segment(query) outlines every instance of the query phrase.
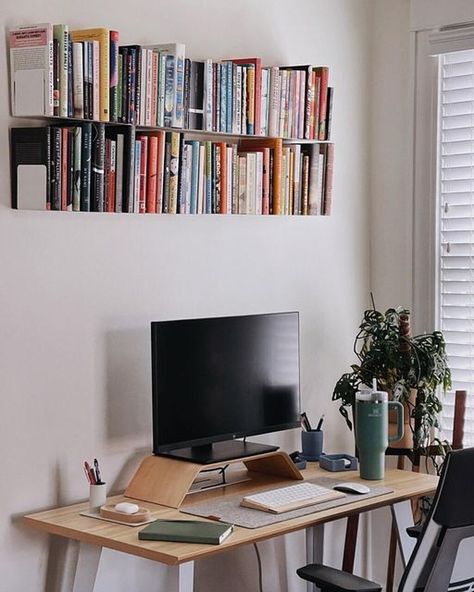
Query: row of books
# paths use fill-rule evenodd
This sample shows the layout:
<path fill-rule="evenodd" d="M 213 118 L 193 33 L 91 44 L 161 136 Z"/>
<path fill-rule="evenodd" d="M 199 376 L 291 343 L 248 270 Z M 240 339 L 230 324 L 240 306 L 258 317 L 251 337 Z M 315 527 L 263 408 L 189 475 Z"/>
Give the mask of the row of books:
<path fill-rule="evenodd" d="M 185 45 L 180 43 L 161 44 L 150 46 L 131 45 L 119 46 L 119 32 L 103 28 L 70 30 L 68 25 L 41 24 L 14 28 L 9 31 L 12 113 L 19 116 L 41 115 L 129 123 L 141 126 L 183 128 L 232 134 L 328 140 L 330 136 L 333 96 L 333 88 L 328 86 L 329 71 L 327 67 L 306 65 L 263 67 L 259 57 L 232 59 L 217 62 L 210 59 L 198 61 L 185 58 Z"/>
<path fill-rule="evenodd" d="M 39 198 L 38 209 L 74 211 L 203 214 L 231 214 L 330 215 L 332 202 L 333 144 L 284 144 L 282 139 L 242 139 L 238 142 L 205 141 L 189 138 L 184 133 L 161 130 L 138 132 L 131 126 L 86 122 L 75 125 L 54 125 L 37 128 L 12 128 L 11 133 L 12 157 L 13 207 L 23 208 L 22 187 L 28 197 L 32 190 L 20 179 L 32 179 L 27 173 L 28 165 L 44 165 L 44 192 L 37 185 L 33 191 Z M 32 161 L 32 153 L 39 156 Z"/>

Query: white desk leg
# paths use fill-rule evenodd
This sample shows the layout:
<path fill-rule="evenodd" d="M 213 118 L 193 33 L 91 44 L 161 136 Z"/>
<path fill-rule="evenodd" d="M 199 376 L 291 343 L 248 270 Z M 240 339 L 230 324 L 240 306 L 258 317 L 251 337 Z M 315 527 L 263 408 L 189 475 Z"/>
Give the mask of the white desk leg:
<path fill-rule="evenodd" d="M 391 505 L 391 509 L 392 515 L 396 529 L 397 534 L 398 548 L 399 546 L 403 567 L 405 568 L 416 544 L 416 539 L 408 536 L 406 529 L 414 524 L 411 502 L 408 500 Z"/>
<path fill-rule="evenodd" d="M 165 592 L 193 592 L 194 588 L 194 561 L 185 563 L 169 568 L 169 582 Z"/>
<path fill-rule="evenodd" d="M 324 537 L 324 524 L 318 524 L 313 526 L 306 528 L 306 559 L 307 563 L 323 563 Z M 307 582 L 307 592 L 314 592 L 318 590 L 315 585 L 310 582 Z"/>
<path fill-rule="evenodd" d="M 72 592 L 93 592 L 97 575 L 102 549 L 101 547 L 81 542 L 79 545 L 79 552 L 74 581 L 73 590 Z"/>

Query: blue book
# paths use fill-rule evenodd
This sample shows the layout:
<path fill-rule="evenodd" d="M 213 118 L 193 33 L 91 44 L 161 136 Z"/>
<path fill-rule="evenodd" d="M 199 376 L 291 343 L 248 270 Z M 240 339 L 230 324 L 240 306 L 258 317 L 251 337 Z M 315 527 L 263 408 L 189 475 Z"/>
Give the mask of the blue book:
<path fill-rule="evenodd" d="M 174 77 L 175 59 L 173 55 L 166 54 L 165 84 L 164 107 L 164 127 L 172 127 L 173 120 L 174 98 Z"/>
<path fill-rule="evenodd" d="M 227 113 L 226 122 L 226 130 L 228 133 L 232 133 L 233 115 L 233 66 L 234 66 L 232 61 L 227 61 L 227 90 L 226 99 L 227 97 L 226 106 L 226 115 Z"/>
<path fill-rule="evenodd" d="M 199 161 L 199 157 L 200 145 L 199 141 L 192 141 L 188 143 L 192 146 L 191 176 L 191 188 L 190 211 L 191 214 L 197 214 L 198 187 Z"/>
<path fill-rule="evenodd" d="M 220 80 L 221 98 L 220 121 L 220 132 L 226 132 L 227 128 L 227 68 L 226 64 L 219 64 Z"/>
<path fill-rule="evenodd" d="M 132 212 L 139 213 L 140 182 L 141 155 L 141 141 L 137 140 L 135 142 L 135 154 L 134 185 L 134 191 L 133 208 Z"/>

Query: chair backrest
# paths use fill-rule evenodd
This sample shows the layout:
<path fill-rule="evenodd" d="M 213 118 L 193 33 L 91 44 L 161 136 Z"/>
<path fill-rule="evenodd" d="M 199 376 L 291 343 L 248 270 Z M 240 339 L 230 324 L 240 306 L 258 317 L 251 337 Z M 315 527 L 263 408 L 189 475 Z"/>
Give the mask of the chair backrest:
<path fill-rule="evenodd" d="M 463 539 L 474 537 L 474 448 L 449 452 L 446 458 L 438 487 L 428 516 L 399 586 L 399 592 L 413 592 L 419 590 L 426 592 L 445 592 L 449 589 L 457 589 L 450 582 L 459 544 Z M 471 575 L 474 582 L 474 560 Z M 469 590 L 469 581 L 464 589 Z"/>

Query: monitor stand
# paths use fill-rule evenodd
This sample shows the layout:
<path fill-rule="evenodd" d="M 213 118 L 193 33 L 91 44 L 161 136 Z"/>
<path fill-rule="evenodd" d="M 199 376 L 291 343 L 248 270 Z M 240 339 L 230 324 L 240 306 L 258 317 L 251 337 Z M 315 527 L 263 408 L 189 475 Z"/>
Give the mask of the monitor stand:
<path fill-rule="evenodd" d="M 176 449 L 163 453 L 159 453 L 160 456 L 166 456 L 178 459 L 189 461 L 200 464 L 211 464 L 239 458 L 243 458 L 275 451 L 280 447 L 250 442 L 246 442 L 238 440 L 229 440 L 210 444 Z"/>

